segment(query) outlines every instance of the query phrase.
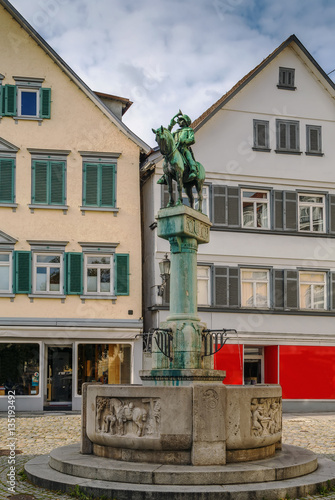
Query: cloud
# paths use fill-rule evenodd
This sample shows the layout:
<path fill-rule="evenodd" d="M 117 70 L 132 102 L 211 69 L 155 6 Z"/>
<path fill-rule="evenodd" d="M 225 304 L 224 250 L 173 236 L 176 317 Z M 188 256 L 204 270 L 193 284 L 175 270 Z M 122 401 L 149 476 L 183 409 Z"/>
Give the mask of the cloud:
<path fill-rule="evenodd" d="M 170 119 L 180 108 L 194 119 L 198 116 L 292 33 L 296 34 L 321 65 L 328 72 L 335 68 L 333 53 L 335 38 L 335 3 L 331 0 L 282 0 L 278 2 L 265 0 L 94 0 L 12 0 L 13 4 L 58 53 L 93 90 L 124 96 L 135 102 L 124 117 L 125 123 L 146 142 L 154 146 L 151 128 L 163 124 L 167 125 Z"/>

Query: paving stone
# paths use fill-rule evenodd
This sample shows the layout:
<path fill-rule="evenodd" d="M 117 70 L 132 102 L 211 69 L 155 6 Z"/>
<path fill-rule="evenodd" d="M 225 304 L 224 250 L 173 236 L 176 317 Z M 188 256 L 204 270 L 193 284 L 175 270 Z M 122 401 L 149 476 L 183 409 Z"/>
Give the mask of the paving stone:
<path fill-rule="evenodd" d="M 16 472 L 16 482 L 15 495 L 8 490 L 7 478 L 9 454 L 0 456 L 0 500 L 59 500 L 74 500 L 69 495 L 35 487 L 27 481 L 22 479 L 20 472 L 27 461 L 38 455 L 48 454 L 53 449 L 69 444 L 79 443 L 81 434 L 80 423 L 80 414 L 55 414 L 45 413 L 41 414 L 25 413 L 16 415 L 16 423 L 15 444 L 17 453 L 15 466 Z M 335 461 L 335 415 L 330 413 L 322 414 L 284 414 L 283 423 L 283 442 L 289 444 L 303 447 L 313 451 L 323 458 L 329 458 Z M 9 436 L 7 425 L 7 414 L 0 412 L 0 450 L 8 450 Z M 320 500 L 325 497 L 329 500 L 335 500 L 335 491 L 326 495 L 322 495 L 310 497 L 306 495 L 306 499 Z"/>

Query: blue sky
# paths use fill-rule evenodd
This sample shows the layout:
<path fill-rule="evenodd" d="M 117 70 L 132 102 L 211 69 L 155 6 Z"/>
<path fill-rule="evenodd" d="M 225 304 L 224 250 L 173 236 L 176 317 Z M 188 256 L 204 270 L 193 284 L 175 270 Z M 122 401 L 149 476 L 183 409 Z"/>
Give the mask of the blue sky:
<path fill-rule="evenodd" d="M 151 146 L 155 146 L 151 129 L 168 124 L 171 117 L 180 109 L 194 120 L 289 36 L 295 34 L 327 73 L 335 69 L 335 0 L 82 0 L 11 0 L 13 5 L 87 84 L 93 90 L 126 97 L 135 102 L 124 117 L 124 123 Z M 335 72 L 330 76 L 335 79 Z"/>

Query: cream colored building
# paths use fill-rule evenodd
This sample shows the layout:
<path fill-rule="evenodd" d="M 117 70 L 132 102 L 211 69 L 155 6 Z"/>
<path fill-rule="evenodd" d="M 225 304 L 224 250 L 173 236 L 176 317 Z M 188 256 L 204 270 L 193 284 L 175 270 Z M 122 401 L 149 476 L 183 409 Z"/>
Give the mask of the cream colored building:
<path fill-rule="evenodd" d="M 122 114 L 132 103 L 126 99 L 92 92 L 6 0 L 0 0 L 0 32 L 1 54 L 0 77 L 0 301 L 0 411 L 7 409 L 7 394 L 15 390 L 17 410 L 41 410 L 45 408 L 65 408 L 80 409 L 81 382 L 96 380 L 106 383 L 138 383 L 137 373 L 141 366 L 141 339 L 135 337 L 142 331 L 139 161 L 141 153 L 147 153 L 151 149 L 122 123 Z"/>

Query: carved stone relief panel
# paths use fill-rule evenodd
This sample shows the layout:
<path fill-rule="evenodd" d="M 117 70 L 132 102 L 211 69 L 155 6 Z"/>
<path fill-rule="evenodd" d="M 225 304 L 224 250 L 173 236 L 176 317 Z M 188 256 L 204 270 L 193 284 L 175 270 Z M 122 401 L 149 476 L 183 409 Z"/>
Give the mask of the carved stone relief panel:
<path fill-rule="evenodd" d="M 253 398 L 251 401 L 251 436 L 264 436 L 276 434 L 282 430 L 282 402 L 280 397 L 267 397 L 265 398 Z"/>
<path fill-rule="evenodd" d="M 122 398 L 104 397 L 98 396 L 96 399 L 96 432 L 105 433 L 118 436 L 135 435 L 139 437 L 146 436 L 159 436 L 160 432 L 160 412 L 161 410 L 159 398 Z"/>

